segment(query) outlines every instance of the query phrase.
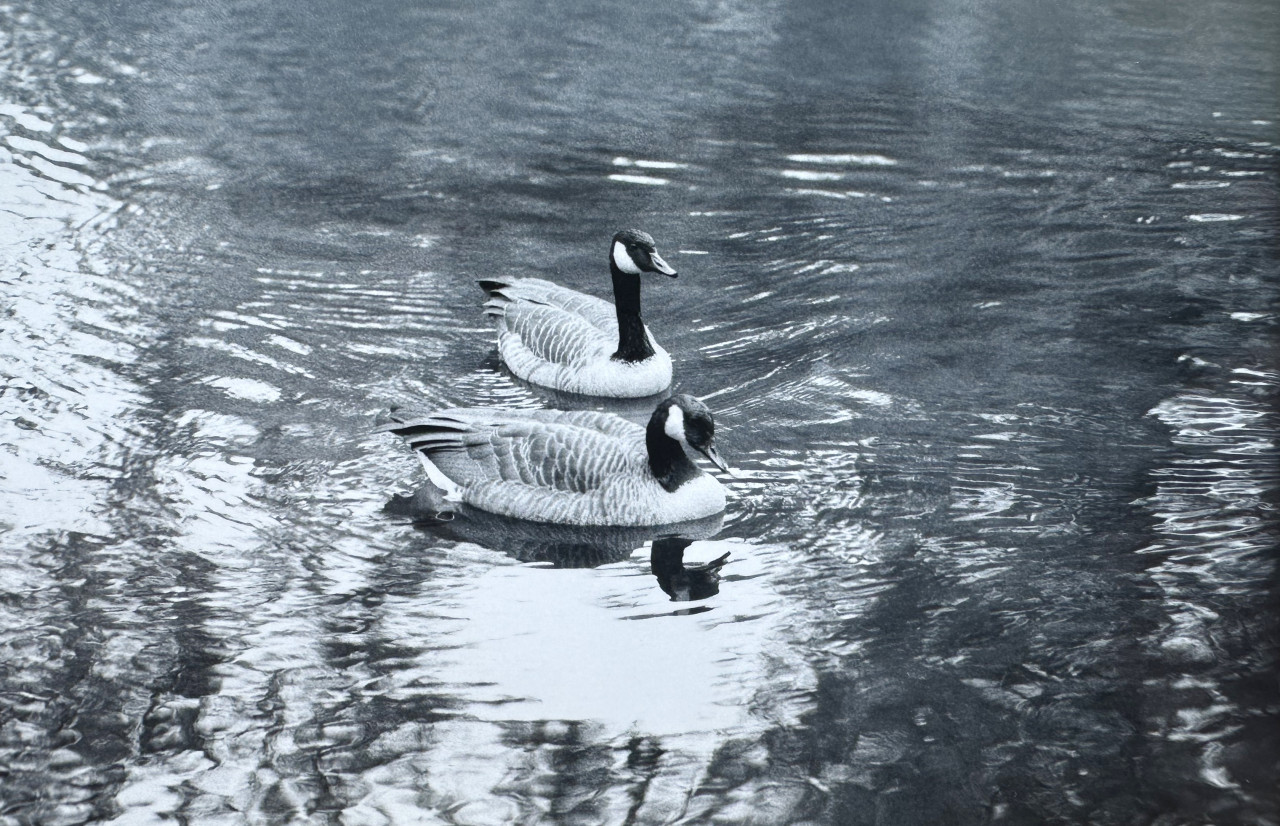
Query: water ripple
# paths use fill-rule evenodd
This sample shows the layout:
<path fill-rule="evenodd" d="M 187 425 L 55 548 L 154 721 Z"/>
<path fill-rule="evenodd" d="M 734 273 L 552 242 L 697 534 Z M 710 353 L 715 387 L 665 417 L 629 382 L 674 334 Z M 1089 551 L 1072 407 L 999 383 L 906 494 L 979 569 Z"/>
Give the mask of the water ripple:
<path fill-rule="evenodd" d="M 1267 724 L 1276 719 L 1273 608 L 1275 518 L 1274 108 L 1262 62 L 1275 20 L 1244 3 L 1175 3 L 1167 9 L 939 6 L 925 16 L 882 2 L 848 16 L 823 3 L 506 4 L 497 16 L 446 3 L 323 4 L 301 17 L 291 3 L 172 4 L 160 26 L 139 6 L 19 0 L 0 8 L 0 272 L 9 316 L 0 328 L 0 760 L 6 767 L 4 817 L 20 822 L 298 822 L 963 823 L 1276 821 Z M 676 390 L 706 397 L 734 477 L 725 520 L 680 550 L 680 565 L 729 557 L 713 577 L 693 578 L 650 538 L 498 530 L 484 521 L 416 524 L 384 508 L 422 482 L 417 459 L 373 425 L 388 410 L 464 404 L 605 409 L 644 422 L 655 401 L 575 400 L 516 381 L 498 362 L 474 278 L 527 273 L 607 296 L 604 242 L 621 226 L 643 226 L 679 257 L 680 280 L 645 283 L 645 319 L 676 359 Z"/>

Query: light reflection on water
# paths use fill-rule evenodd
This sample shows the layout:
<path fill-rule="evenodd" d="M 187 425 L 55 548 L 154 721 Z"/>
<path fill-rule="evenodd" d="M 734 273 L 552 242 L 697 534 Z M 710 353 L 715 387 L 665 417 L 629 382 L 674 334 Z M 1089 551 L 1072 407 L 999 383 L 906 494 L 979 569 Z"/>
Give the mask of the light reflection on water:
<path fill-rule="evenodd" d="M 883 3 L 855 17 L 814 0 L 785 7 L 734 2 L 648 9 L 597 2 L 574 12 L 507 2 L 499 26 L 474 10 L 392 2 L 374 13 L 326 2 L 302 20 L 287 5 L 167 8 L 157 30 L 152 10 L 61 4 L 4 7 L 0 107 L 0 279 L 4 281 L 0 642 L 0 818 L 23 822 L 412 822 L 1267 822 L 1280 816 L 1267 768 L 1275 720 L 1274 497 L 1276 113 L 1256 61 L 1278 23 L 1248 3 L 1042 11 L 1042 18 L 995 5 L 917 15 Z M 517 382 L 497 363 L 472 280 L 524 271 L 599 294 L 608 235 L 628 224 L 653 232 L 682 278 L 645 287 L 645 316 L 677 361 L 677 389 L 709 400 L 725 454 L 740 471 L 723 524 L 707 526 L 675 557 L 666 537 L 518 532 L 476 518 L 423 528 L 383 509 L 422 482 L 416 460 L 372 427 L 389 408 L 471 404 L 608 409 L 642 422 L 654 406 L 566 397 Z M 717 577 L 686 570 L 730 553 Z"/>

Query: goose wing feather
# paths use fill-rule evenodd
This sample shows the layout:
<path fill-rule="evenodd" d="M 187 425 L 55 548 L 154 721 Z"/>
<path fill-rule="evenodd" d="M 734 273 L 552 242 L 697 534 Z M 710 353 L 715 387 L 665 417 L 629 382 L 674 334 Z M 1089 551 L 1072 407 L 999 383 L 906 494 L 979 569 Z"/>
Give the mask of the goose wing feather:
<path fill-rule="evenodd" d="M 598 489 L 617 474 L 634 472 L 633 466 L 644 461 L 643 428 L 612 415 L 589 412 L 527 411 L 501 411 L 461 408 L 440 412 L 421 419 L 389 425 L 385 428 L 406 438 L 414 449 L 423 453 L 444 475 L 465 488 L 492 483 L 512 483 L 548 491 L 584 493 Z"/>
<path fill-rule="evenodd" d="M 382 426 L 381 430 L 399 433 L 402 429 L 435 425 L 478 429 L 508 422 L 530 422 L 569 425 L 598 431 L 605 435 L 623 438 L 644 434 L 644 428 L 615 414 L 595 411 L 569 411 L 538 409 L 519 409 L 471 408 L 462 407 L 442 410 L 411 418 L 401 418 L 390 424 Z"/>
<path fill-rule="evenodd" d="M 520 359 L 517 353 L 536 358 L 533 364 L 541 362 L 570 367 L 577 367 L 607 359 L 616 347 L 617 329 L 615 318 L 612 336 L 581 316 L 559 307 L 528 302 L 518 302 L 508 305 L 500 322 L 506 334 L 514 337 L 514 341 L 499 340 L 504 358 Z M 518 368 L 518 363 L 511 365 L 514 370 Z"/>
<path fill-rule="evenodd" d="M 512 304 L 529 303 L 557 308 L 581 318 L 612 338 L 617 338 L 617 322 L 615 307 L 605 300 L 564 287 L 542 279 L 526 278 L 509 281 L 493 280 L 481 280 L 480 285 L 490 296 L 485 305 L 486 313 L 493 315 L 502 315 L 509 312 Z"/>

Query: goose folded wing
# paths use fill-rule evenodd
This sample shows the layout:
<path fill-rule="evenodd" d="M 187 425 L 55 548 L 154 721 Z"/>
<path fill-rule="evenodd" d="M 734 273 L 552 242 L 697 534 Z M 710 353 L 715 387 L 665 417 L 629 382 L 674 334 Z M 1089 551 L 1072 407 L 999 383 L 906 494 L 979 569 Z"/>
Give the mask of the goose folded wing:
<path fill-rule="evenodd" d="M 597 489 L 611 476 L 629 471 L 643 455 L 643 429 L 608 414 L 583 412 L 566 414 L 553 411 L 476 411 L 460 409 L 386 427 L 407 439 L 414 449 L 423 452 L 442 473 L 459 484 L 472 485 L 487 482 L 511 482 L 543 489 L 580 493 Z M 602 432 L 597 425 L 608 427 L 611 432 Z"/>
<path fill-rule="evenodd" d="M 639 445 L 638 441 L 627 451 L 628 443 L 587 429 L 565 425 L 549 427 L 512 422 L 485 432 L 471 434 L 461 450 L 443 451 L 430 457 L 447 476 L 466 474 L 474 479 L 479 476 L 485 481 L 513 482 L 539 489 L 578 493 L 586 493 L 599 488 L 611 476 L 625 471 L 633 462 L 632 454 Z"/>
<path fill-rule="evenodd" d="M 538 359 L 554 364 L 573 366 L 588 364 L 609 356 L 617 348 L 617 326 L 615 318 L 611 335 L 580 316 L 562 308 L 542 304 L 520 303 L 508 306 L 503 318 L 507 332 L 518 337 L 519 341 Z"/>
<path fill-rule="evenodd" d="M 616 337 L 617 333 L 616 311 L 613 305 L 605 300 L 564 287 L 542 279 L 527 278 L 509 282 L 493 281 L 479 282 L 491 296 L 485 307 L 501 308 L 503 314 L 511 312 L 515 305 L 526 303 L 553 307 L 577 316 L 607 334 Z"/>
<path fill-rule="evenodd" d="M 553 425 L 569 425 L 598 431 L 603 435 L 624 438 L 643 436 L 644 428 L 615 414 L 595 411 L 569 411 L 537 409 L 452 408 L 414 417 L 401 417 L 379 429 L 407 437 L 413 433 L 437 431 L 444 433 L 497 427 L 502 424 L 523 422 Z"/>

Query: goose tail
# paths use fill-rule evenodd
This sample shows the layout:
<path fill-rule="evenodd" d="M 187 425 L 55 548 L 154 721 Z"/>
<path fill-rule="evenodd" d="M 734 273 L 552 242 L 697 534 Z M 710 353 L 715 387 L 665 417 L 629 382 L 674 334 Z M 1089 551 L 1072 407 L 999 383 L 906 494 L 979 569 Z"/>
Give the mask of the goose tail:
<path fill-rule="evenodd" d="M 483 315 L 490 317 L 499 318 L 505 315 L 505 308 L 515 299 L 505 291 L 510 289 L 511 284 L 499 280 L 489 279 L 481 279 L 476 282 L 486 294 L 487 298 L 482 307 Z"/>
<path fill-rule="evenodd" d="M 436 450 L 462 447 L 464 435 L 471 430 L 466 422 L 446 416 L 436 415 L 423 419 L 408 420 L 393 412 L 390 422 L 376 428 L 381 432 L 391 432 L 405 439 L 421 461 L 429 481 L 442 492 L 446 501 L 457 502 L 462 499 L 460 486 L 442 472 L 432 461 L 430 454 Z"/>
<path fill-rule="evenodd" d="M 730 556 L 730 552 L 725 552 L 723 555 L 710 562 L 699 565 L 688 566 L 685 570 L 703 572 L 718 572 L 727 562 Z"/>
<path fill-rule="evenodd" d="M 429 480 L 433 486 L 442 492 L 444 501 L 451 503 L 462 502 L 462 492 L 459 486 L 445 475 L 431 460 L 426 451 L 418 450 L 417 452 Z"/>

